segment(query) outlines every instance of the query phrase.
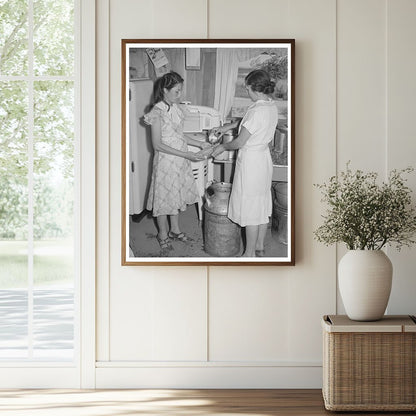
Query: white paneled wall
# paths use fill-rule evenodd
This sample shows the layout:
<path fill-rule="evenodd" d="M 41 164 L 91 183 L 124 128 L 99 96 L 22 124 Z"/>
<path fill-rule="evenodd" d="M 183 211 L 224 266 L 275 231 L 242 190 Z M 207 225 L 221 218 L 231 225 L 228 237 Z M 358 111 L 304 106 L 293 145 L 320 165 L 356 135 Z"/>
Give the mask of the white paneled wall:
<path fill-rule="evenodd" d="M 342 305 L 337 304 L 336 276 L 337 250 L 314 242 L 312 234 L 323 214 L 319 193 L 312 184 L 324 181 L 351 160 L 353 167 L 375 169 L 383 176 L 387 169 L 416 163 L 415 117 L 414 109 L 416 61 L 413 42 L 416 36 L 412 19 L 416 14 L 416 2 L 409 0 L 261 0 L 253 1 L 221 0 L 100 0 L 97 4 L 98 32 L 97 77 L 98 105 L 97 176 L 98 184 L 97 371 L 97 387 L 321 387 L 321 340 L 320 319 L 323 314 L 342 312 Z M 296 38 L 296 267 L 121 267 L 121 39 L 126 38 Z M 416 313 L 414 298 L 416 291 L 414 250 L 391 254 L 396 273 L 389 313 Z M 416 182 L 413 177 L 411 184 L 415 190 Z"/>
<path fill-rule="evenodd" d="M 170 268 L 165 272 L 160 272 L 156 269 L 147 269 L 142 273 L 126 278 L 120 276 L 119 284 L 112 284 L 114 291 L 111 296 L 113 306 L 110 321 L 111 334 L 110 341 L 111 360 L 172 361 L 205 361 L 207 354 L 207 305 L 206 274 L 204 269 L 194 267 L 184 268 Z"/>
<path fill-rule="evenodd" d="M 414 22 L 416 15 L 416 2 L 411 0 L 388 1 L 387 12 L 387 66 L 388 70 L 387 85 L 387 110 L 387 165 L 388 169 L 397 168 L 404 168 L 408 166 L 416 167 L 416 49 L 414 42 L 416 38 L 416 26 Z M 389 313 L 406 313 L 409 308 L 416 312 L 416 263 L 415 248 L 410 249 L 404 249 L 400 252 L 389 249 L 389 255 L 394 265 L 394 275 L 392 291 L 388 309 Z M 416 192 L 416 173 L 409 177 L 408 185 Z"/>
<path fill-rule="evenodd" d="M 287 318 L 289 307 L 289 292 L 288 277 L 279 276 L 274 267 L 260 274 L 256 267 L 238 268 L 217 268 L 210 268 L 209 291 L 210 300 L 209 307 L 209 361 L 245 362 L 260 362 L 285 361 L 289 360 L 289 322 Z"/>
<path fill-rule="evenodd" d="M 364 168 L 384 172 L 386 157 L 386 35 L 386 2 L 378 0 L 338 0 L 337 21 L 337 159 L 339 171 L 344 169 L 347 162 L 351 161 L 351 168 Z"/>
<path fill-rule="evenodd" d="M 377 0 L 338 0 L 337 5 L 337 154 L 337 165 L 338 171 L 345 169 L 347 164 L 350 160 L 352 169 L 366 169 L 380 172 L 380 176 L 384 178 L 386 161 L 386 128 L 387 122 L 386 115 L 386 87 L 387 83 L 386 68 L 386 2 Z M 342 301 L 338 294 L 339 313 L 345 313 Z M 345 254 L 346 249 L 342 246 L 338 252 L 337 261 Z"/>

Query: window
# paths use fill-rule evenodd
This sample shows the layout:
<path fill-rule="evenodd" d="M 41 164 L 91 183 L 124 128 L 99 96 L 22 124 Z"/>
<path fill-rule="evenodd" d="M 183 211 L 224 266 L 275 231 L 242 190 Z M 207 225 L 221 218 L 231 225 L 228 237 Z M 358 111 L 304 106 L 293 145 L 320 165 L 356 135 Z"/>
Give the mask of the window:
<path fill-rule="evenodd" d="M 0 0 L 0 316 L 0 360 L 72 361 L 74 357 L 75 311 L 75 288 L 77 280 L 75 246 L 79 237 L 76 226 L 78 213 L 78 181 L 76 173 L 78 164 L 78 121 L 77 112 L 78 80 L 76 72 L 75 0 Z"/>

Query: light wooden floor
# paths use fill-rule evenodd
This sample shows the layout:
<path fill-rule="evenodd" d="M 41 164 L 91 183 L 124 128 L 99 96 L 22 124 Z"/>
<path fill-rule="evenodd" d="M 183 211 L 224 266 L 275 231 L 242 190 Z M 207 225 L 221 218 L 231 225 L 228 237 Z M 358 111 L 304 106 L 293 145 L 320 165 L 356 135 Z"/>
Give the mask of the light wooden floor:
<path fill-rule="evenodd" d="M 366 413 L 352 413 L 330 412 L 325 410 L 320 390 L 166 390 L 144 390 L 0 390 L 0 416 L 125 416 L 132 415 L 193 415 L 209 416 L 231 415 L 240 416 L 331 415 L 357 415 Z M 400 413 L 370 413 L 371 416 L 381 415 L 386 416 L 394 414 L 416 414 L 412 412 Z"/>

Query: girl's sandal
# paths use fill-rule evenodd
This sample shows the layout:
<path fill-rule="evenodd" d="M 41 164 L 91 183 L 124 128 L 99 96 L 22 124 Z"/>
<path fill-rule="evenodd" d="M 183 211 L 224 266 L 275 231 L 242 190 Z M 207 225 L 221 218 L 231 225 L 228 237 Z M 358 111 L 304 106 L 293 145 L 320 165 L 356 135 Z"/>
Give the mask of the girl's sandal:
<path fill-rule="evenodd" d="M 162 251 L 165 250 L 172 250 L 173 248 L 170 242 L 170 238 L 168 237 L 167 237 L 164 239 L 159 238 L 159 236 L 156 236 L 156 238 L 159 244 Z"/>
<path fill-rule="evenodd" d="M 192 241 L 192 239 L 182 232 L 178 233 L 175 233 L 171 231 L 168 233 L 168 237 L 172 239 L 173 240 L 184 242 Z"/>
<path fill-rule="evenodd" d="M 265 250 L 263 249 L 261 250 L 255 250 L 255 256 L 258 257 L 265 257 Z"/>

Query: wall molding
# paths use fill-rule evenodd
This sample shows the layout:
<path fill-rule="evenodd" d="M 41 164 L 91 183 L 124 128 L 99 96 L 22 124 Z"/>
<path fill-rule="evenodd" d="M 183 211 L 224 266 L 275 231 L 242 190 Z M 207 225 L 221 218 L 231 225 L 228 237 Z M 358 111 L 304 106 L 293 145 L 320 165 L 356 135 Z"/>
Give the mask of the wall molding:
<path fill-rule="evenodd" d="M 323 367 L 321 362 L 281 361 L 266 362 L 246 361 L 213 361 L 209 362 L 201 361 L 168 361 L 170 362 L 162 361 L 96 361 L 96 368 L 158 368 L 162 367 L 171 368 L 179 368 L 196 367 L 200 368 L 215 367 L 229 368 L 252 367 L 260 368 L 267 367 Z"/>
<path fill-rule="evenodd" d="M 218 388 L 222 389 L 233 388 L 259 388 L 263 389 L 274 388 L 322 388 L 322 366 L 245 366 L 236 365 L 232 366 L 209 366 L 205 363 L 204 367 L 166 367 L 144 367 L 136 368 L 130 367 L 102 368 L 96 368 L 96 388 L 187 388 L 191 389 L 206 388 Z"/>

